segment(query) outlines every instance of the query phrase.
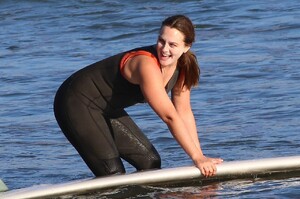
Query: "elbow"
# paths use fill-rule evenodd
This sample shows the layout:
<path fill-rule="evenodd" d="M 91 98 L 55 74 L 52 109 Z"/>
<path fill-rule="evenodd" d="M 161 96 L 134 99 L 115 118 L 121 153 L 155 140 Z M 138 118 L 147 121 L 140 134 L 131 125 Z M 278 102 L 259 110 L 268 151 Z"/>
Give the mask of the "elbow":
<path fill-rule="evenodd" d="M 169 126 L 170 125 L 176 120 L 174 115 L 170 114 L 166 114 L 166 115 L 161 116 L 162 121 L 167 125 Z"/>

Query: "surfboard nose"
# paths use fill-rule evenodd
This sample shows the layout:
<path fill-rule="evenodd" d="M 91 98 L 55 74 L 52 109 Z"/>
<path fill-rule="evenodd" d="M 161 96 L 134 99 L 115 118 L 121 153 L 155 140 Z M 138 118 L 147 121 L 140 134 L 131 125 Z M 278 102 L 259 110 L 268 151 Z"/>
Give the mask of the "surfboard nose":
<path fill-rule="evenodd" d="M 7 191 L 8 189 L 8 188 L 2 180 L 0 178 L 0 192 Z"/>

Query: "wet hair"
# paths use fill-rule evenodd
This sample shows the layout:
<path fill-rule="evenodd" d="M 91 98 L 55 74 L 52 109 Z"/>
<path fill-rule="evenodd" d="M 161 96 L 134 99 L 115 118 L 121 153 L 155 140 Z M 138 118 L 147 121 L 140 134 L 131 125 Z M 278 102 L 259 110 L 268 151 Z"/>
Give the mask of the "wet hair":
<path fill-rule="evenodd" d="M 190 50 L 189 51 L 183 54 L 179 59 L 177 65 L 180 71 L 180 78 L 184 78 L 183 85 L 190 89 L 192 87 L 198 85 L 200 76 L 200 70 L 197 59 L 194 53 Z M 167 26 L 171 28 L 174 28 L 181 32 L 184 36 L 184 41 L 186 46 L 192 46 L 192 45 L 195 40 L 195 31 L 194 26 L 190 19 L 187 17 L 183 15 L 175 15 L 170 17 L 169 17 L 164 20 L 161 25 L 161 29 L 165 26 Z"/>

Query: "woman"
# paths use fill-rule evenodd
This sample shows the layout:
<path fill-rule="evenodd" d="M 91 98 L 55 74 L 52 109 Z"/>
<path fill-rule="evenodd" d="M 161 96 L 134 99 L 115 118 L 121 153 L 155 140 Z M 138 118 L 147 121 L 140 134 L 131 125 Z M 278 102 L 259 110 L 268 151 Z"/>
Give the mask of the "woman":
<path fill-rule="evenodd" d="M 83 68 L 68 78 L 60 87 L 55 97 L 54 108 L 55 115 L 59 125 L 66 136 L 79 153 L 93 173 L 97 176 L 116 174 L 125 172 L 121 158 L 127 161 L 138 170 L 161 168 L 161 160 L 158 152 L 124 110 L 125 108 L 141 102 L 147 102 L 156 113 L 167 125 L 174 137 L 200 170 L 204 176 L 213 176 L 216 172 L 216 164 L 222 163 L 221 159 L 205 157 L 202 152 L 198 138 L 195 121 L 190 105 L 190 92 L 192 87 L 198 84 L 200 71 L 194 54 L 189 50 L 195 38 L 194 28 L 190 19 L 182 15 L 176 15 L 165 19 L 162 24 L 156 45 L 139 48 L 118 54 Z M 171 100 L 168 95 L 168 91 L 172 91 Z"/>

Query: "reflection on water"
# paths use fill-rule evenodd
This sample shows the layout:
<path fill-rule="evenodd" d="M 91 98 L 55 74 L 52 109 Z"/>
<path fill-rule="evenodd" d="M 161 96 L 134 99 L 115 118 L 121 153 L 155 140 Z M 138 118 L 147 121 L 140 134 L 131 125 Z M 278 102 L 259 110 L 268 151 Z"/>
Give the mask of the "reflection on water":
<path fill-rule="evenodd" d="M 295 198 L 299 197 L 299 193 L 296 191 L 300 185 L 300 181 L 296 178 L 290 178 L 288 179 L 267 180 L 263 179 L 241 180 L 236 180 L 217 182 L 206 184 L 193 184 L 193 186 L 167 187 L 138 186 L 127 186 L 116 189 L 105 190 L 105 191 L 83 195 L 69 196 L 71 198 L 86 198 L 91 199 L 98 198 L 109 199 L 142 198 L 165 199 L 182 199 L 221 198 L 261 198 L 261 196 L 268 195 L 277 198 L 287 197 L 288 198 Z M 292 190 L 286 192 L 287 188 Z M 68 199 L 68 196 L 63 197 Z"/>
<path fill-rule="evenodd" d="M 109 189 L 100 191 L 95 193 L 73 196 L 68 196 L 71 198 L 87 198 L 91 199 L 98 198 L 109 199 L 142 198 L 165 199 L 177 199 L 214 198 L 260 198 L 263 196 L 272 196 L 272 198 L 281 198 L 286 196 L 288 198 L 295 198 L 292 196 L 299 196 L 299 194 L 296 190 L 300 185 L 299 176 L 300 178 L 300 171 L 292 171 L 285 173 L 286 172 L 269 175 L 271 174 L 258 175 L 254 175 L 251 177 L 246 177 L 243 179 L 217 179 L 213 180 L 209 179 L 180 182 L 173 184 L 168 184 L 157 186 L 141 186 L 137 185 L 120 187 L 115 189 Z M 69 198 L 67 196 L 63 198 Z"/>

